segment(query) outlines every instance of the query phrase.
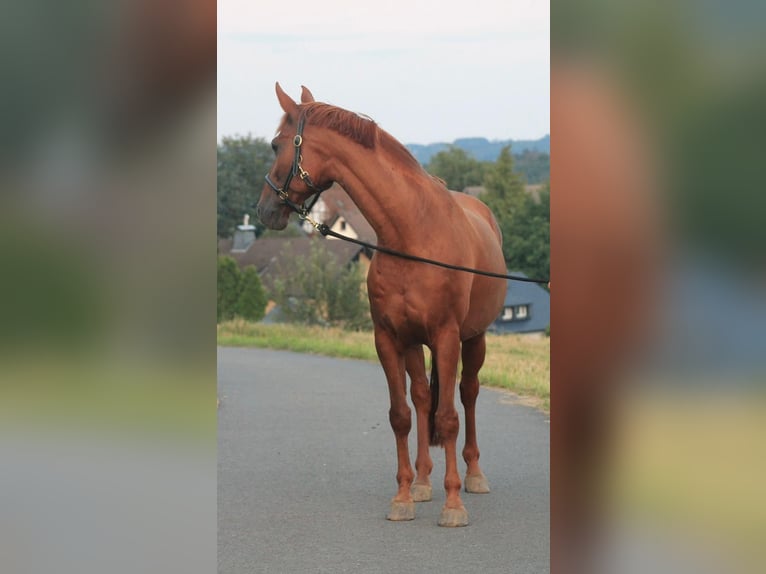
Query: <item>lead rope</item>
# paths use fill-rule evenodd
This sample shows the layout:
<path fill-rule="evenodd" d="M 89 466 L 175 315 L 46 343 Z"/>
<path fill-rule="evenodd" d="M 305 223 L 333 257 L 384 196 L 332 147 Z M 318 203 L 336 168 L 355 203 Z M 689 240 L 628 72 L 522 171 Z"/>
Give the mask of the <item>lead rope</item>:
<path fill-rule="evenodd" d="M 316 222 L 306 211 L 297 211 L 299 218 L 306 221 L 324 236 L 330 236 L 374 250 L 394 256 L 410 260 L 429 264 L 453 270 L 461 271 L 491 277 L 523 282 L 527 282 L 541 284 L 550 284 L 550 279 L 540 279 L 501 274 L 445 263 L 422 257 L 417 256 L 380 246 L 346 236 L 332 230 L 325 224 Z"/>

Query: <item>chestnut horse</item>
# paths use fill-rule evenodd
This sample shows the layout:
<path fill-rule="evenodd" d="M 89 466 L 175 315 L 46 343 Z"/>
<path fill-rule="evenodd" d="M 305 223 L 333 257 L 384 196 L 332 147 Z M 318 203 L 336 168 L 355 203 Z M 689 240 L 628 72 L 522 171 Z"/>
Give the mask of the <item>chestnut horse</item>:
<path fill-rule="evenodd" d="M 446 462 L 445 481 L 446 499 L 438 524 L 442 526 L 467 526 L 469 517 L 460 496 L 461 483 L 455 450 L 460 423 L 454 402 L 458 361 L 462 357 L 460 395 L 465 411 L 465 445 L 462 453 L 467 466 L 465 491 L 475 493 L 489 493 L 489 484 L 480 467 L 475 424 L 475 404 L 479 389 L 478 373 L 485 359 L 485 331 L 500 313 L 506 292 L 506 280 L 446 269 L 377 252 L 371 260 L 367 282 L 376 349 L 387 380 L 390 397 L 389 419 L 396 438 L 398 492 L 392 500 L 388 520 L 414 520 L 416 502 L 432 499 L 430 445 L 444 446 Z M 367 117 L 316 101 L 305 86 L 298 104 L 276 84 L 276 93 L 284 114 L 272 144 L 276 157 L 257 205 L 257 216 L 270 229 L 285 229 L 290 213 L 335 182 L 343 187 L 376 232 L 378 245 L 454 265 L 460 265 L 502 274 L 506 273 L 499 227 L 487 206 L 469 195 L 448 191 L 442 182 L 427 173 L 405 147 Z M 417 416 L 417 456 L 413 473 L 408 448 L 408 435 L 411 428 L 411 411 L 406 400 L 406 370 L 411 380 L 411 395 Z M 426 373 L 423 344 L 431 350 L 432 363 L 430 386 Z"/>

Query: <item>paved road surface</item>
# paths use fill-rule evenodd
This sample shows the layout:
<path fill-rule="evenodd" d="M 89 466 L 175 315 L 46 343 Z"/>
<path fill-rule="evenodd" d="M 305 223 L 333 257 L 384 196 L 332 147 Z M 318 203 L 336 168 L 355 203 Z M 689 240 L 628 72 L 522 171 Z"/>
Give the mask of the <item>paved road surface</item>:
<path fill-rule="evenodd" d="M 219 478 L 219 573 L 422 573 L 498 573 L 541 574 L 549 572 L 549 426 L 546 416 L 531 408 L 513 404 L 506 393 L 482 388 L 477 407 L 478 433 L 482 465 L 493 491 L 488 495 L 462 494 L 472 524 L 465 528 L 449 529 L 436 526 L 443 501 L 444 451 L 432 447 L 434 500 L 418 504 L 414 522 L 392 523 L 384 518 L 396 489 L 395 444 L 388 420 L 388 393 L 382 370 L 377 364 L 268 350 L 220 348 L 218 352 L 219 394 L 218 440 Z M 414 448 L 414 431 L 410 443 Z"/>

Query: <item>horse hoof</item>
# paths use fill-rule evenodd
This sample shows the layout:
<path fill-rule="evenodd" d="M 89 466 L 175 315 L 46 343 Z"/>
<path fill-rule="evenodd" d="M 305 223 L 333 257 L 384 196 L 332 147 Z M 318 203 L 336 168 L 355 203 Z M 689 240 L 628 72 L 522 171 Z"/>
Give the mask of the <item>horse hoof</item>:
<path fill-rule="evenodd" d="M 468 514 L 465 508 L 450 508 L 444 507 L 439 518 L 438 525 L 444 527 L 460 527 L 468 525 Z"/>
<path fill-rule="evenodd" d="M 407 521 L 415 519 L 415 502 L 402 502 L 392 501 L 390 511 L 387 517 L 388 520 L 393 521 Z"/>
<path fill-rule="evenodd" d="M 432 486 L 429 484 L 413 484 L 411 487 L 411 494 L 415 502 L 423 502 L 432 500 Z"/>
<path fill-rule="evenodd" d="M 484 474 L 478 474 L 476 475 L 466 475 L 464 485 L 466 493 L 474 493 L 485 494 L 490 492 L 488 481 Z"/>

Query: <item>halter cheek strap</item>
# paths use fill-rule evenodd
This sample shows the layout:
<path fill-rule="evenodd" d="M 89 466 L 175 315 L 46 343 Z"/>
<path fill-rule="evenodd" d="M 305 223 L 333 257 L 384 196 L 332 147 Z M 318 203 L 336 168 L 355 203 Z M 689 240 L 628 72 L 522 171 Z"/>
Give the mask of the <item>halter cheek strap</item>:
<path fill-rule="evenodd" d="M 294 155 L 291 169 L 287 176 L 283 185 L 279 187 L 275 184 L 268 174 L 265 177 L 265 181 L 275 192 L 279 197 L 281 201 L 287 205 L 301 217 L 305 218 L 308 214 L 318 199 L 320 194 L 324 190 L 320 188 L 312 181 L 308 172 L 302 168 L 301 163 L 302 159 L 301 150 L 303 139 L 302 135 L 305 124 L 305 115 L 302 115 L 299 120 L 296 134 L 293 139 L 294 151 Z M 288 193 L 290 184 L 292 180 L 296 175 L 303 181 L 308 188 L 315 193 L 310 203 L 299 205 L 289 199 Z"/>

